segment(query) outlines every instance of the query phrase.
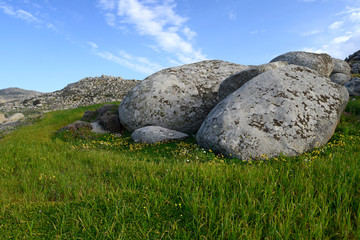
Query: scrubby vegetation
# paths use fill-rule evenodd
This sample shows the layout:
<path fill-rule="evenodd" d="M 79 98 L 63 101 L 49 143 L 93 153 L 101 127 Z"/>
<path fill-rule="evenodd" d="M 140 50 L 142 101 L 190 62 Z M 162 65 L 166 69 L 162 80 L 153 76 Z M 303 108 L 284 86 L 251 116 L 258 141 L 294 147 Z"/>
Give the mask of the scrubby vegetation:
<path fill-rule="evenodd" d="M 0 140 L 0 239 L 211 239 L 359 239 L 360 232 L 360 98 L 350 100 L 334 136 L 326 146 L 293 158 L 281 157 L 260 161 L 244 162 L 240 160 L 227 158 L 199 148 L 193 138 L 185 141 L 150 145 L 133 143 L 127 134 L 123 138 L 115 135 L 98 135 L 87 132 L 65 132 L 54 134 L 58 129 L 80 118 L 85 111 L 95 109 L 99 105 L 49 113 L 35 124 L 18 129 Z"/>

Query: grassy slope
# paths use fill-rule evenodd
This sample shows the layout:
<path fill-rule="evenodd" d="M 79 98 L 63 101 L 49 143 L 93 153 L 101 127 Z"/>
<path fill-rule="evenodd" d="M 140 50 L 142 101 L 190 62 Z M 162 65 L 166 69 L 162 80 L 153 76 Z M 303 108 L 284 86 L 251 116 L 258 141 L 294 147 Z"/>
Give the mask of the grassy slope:
<path fill-rule="evenodd" d="M 360 98 L 349 103 L 347 110 L 350 114 L 344 114 L 338 129 L 330 142 L 324 147 L 294 158 L 283 157 L 263 162 L 244 163 L 239 160 L 224 158 L 198 148 L 191 139 L 184 142 L 161 144 L 151 146 L 134 144 L 127 138 L 117 138 L 110 135 L 103 137 L 92 136 L 76 140 L 72 135 L 63 135 L 54 139 L 54 132 L 65 125 L 79 119 L 85 110 L 92 109 L 98 106 L 48 113 L 46 117 L 33 125 L 24 127 L 0 140 L 0 239 L 14 238 L 39 239 L 217 239 L 353 239 L 360 238 Z"/>

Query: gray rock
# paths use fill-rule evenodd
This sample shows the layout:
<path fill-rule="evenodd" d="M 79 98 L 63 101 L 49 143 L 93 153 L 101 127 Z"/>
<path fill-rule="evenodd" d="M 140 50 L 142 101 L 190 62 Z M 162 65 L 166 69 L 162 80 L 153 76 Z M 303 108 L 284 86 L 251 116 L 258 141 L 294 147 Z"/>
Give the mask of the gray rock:
<path fill-rule="evenodd" d="M 279 61 L 278 62 L 274 62 L 257 66 L 249 66 L 249 68 L 244 70 L 229 77 L 224 80 L 220 85 L 218 94 L 220 102 L 222 100 L 232 93 L 238 89 L 244 84 L 253 78 L 259 75 L 264 72 L 281 67 L 288 65 L 288 63 Z"/>
<path fill-rule="evenodd" d="M 21 113 L 16 113 L 14 114 L 9 117 L 5 119 L 5 122 L 15 122 L 25 118 L 25 116 Z"/>
<path fill-rule="evenodd" d="M 324 76 L 329 77 L 330 77 L 331 74 L 334 68 L 334 64 L 332 58 L 332 57 L 327 54 L 319 54 L 307 52 L 296 51 L 294 52 L 289 52 L 281 55 L 270 61 L 272 62 L 281 61 L 288 62 L 286 63 L 307 67 L 316 71 L 317 71 Z"/>
<path fill-rule="evenodd" d="M 351 67 L 347 62 L 340 59 L 334 58 L 332 58 L 334 64 L 334 68 L 332 73 L 342 73 L 348 75 L 352 74 L 351 73 Z"/>
<path fill-rule="evenodd" d="M 99 121 L 97 121 L 95 122 L 90 123 L 92 127 L 92 131 L 96 133 L 104 134 L 108 132 L 99 124 Z"/>
<path fill-rule="evenodd" d="M 5 121 L 5 115 L 2 113 L 0 113 L 0 124 L 4 123 Z"/>
<path fill-rule="evenodd" d="M 323 145 L 331 138 L 339 121 L 340 116 L 348 102 L 349 96 L 345 87 L 332 82 L 327 78 L 308 68 L 292 65 L 268 71 L 252 79 L 217 105 L 208 115 L 197 134 L 196 138 L 199 145 L 205 148 L 220 152 L 225 155 L 243 159 L 273 157 L 283 154 L 289 156 L 297 155 Z"/>
<path fill-rule="evenodd" d="M 173 130 L 167 129 L 162 127 L 154 126 L 148 126 L 136 130 L 131 134 L 131 138 L 136 142 L 138 143 L 142 143 L 153 144 L 153 143 L 169 141 L 174 140 L 184 140 L 189 137 L 188 136 L 187 134 Z"/>
<path fill-rule="evenodd" d="M 344 87 L 345 86 L 348 89 L 350 97 L 351 96 L 360 96 L 360 78 L 356 77 L 354 78 L 352 78 L 349 82 L 345 83 Z"/>
<path fill-rule="evenodd" d="M 121 103 L 119 109 L 119 115 L 122 125 L 131 132 L 145 126 L 159 126 L 188 133 L 196 133 L 206 116 L 210 111 L 218 102 L 217 95 L 220 83 L 228 77 L 247 68 L 247 66 L 216 60 L 209 60 L 200 62 L 162 70 L 148 77 L 132 89 L 125 97 Z"/>
<path fill-rule="evenodd" d="M 332 81 L 338 84 L 344 85 L 346 83 L 350 81 L 351 77 L 351 75 L 350 74 L 338 73 L 333 73 L 330 78 L 331 80 Z"/>

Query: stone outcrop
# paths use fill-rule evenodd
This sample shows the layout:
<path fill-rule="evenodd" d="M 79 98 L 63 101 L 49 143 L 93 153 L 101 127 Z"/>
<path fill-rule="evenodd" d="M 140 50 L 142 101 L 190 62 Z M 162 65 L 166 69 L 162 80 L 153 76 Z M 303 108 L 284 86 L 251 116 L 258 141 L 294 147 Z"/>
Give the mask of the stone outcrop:
<path fill-rule="evenodd" d="M 22 111 L 28 109 L 39 111 L 46 111 L 59 110 L 79 107 L 80 106 L 86 106 L 95 104 L 108 102 L 121 101 L 128 91 L 141 81 L 135 80 L 127 80 L 120 77 L 103 76 L 99 77 L 91 77 L 85 78 L 75 83 L 70 84 L 61 90 L 50 93 L 43 94 L 28 98 L 20 102 L 19 101 L 7 102 L 0 105 L 0 111 L 4 112 L 17 111 Z"/>
<path fill-rule="evenodd" d="M 220 83 L 230 76 L 247 68 L 246 66 L 228 62 L 215 60 L 210 60 L 162 70 L 148 77 L 130 91 L 122 101 L 119 108 L 119 115 L 122 125 L 132 132 L 140 128 L 147 126 L 158 126 L 187 133 L 196 133 L 206 116 L 210 111 L 218 102 L 217 96 Z"/>
<path fill-rule="evenodd" d="M 344 60 L 350 64 L 352 69 L 351 72 L 355 74 L 360 74 L 360 50 L 356 52 L 348 56 L 348 57 Z"/>
<path fill-rule="evenodd" d="M 219 100 L 223 100 L 225 98 L 233 92 L 240 88 L 241 86 L 250 80 L 258 75 L 267 71 L 288 65 L 288 63 L 279 61 L 278 62 L 274 62 L 257 66 L 249 66 L 249 68 L 244 70 L 229 77 L 224 80 L 220 85 L 218 94 L 219 98 Z"/>
<path fill-rule="evenodd" d="M 360 96 L 360 78 L 356 77 L 354 78 L 352 78 L 349 82 L 345 83 L 344 87 L 345 86 L 348 89 L 350 97 L 351 96 Z"/>
<path fill-rule="evenodd" d="M 243 159 L 273 157 L 283 154 L 289 156 L 297 155 L 323 145 L 330 139 L 333 134 L 349 98 L 348 92 L 345 87 L 334 83 L 317 72 L 308 68 L 294 65 L 283 67 L 268 71 L 252 79 L 217 105 L 209 114 L 202 125 L 196 137 L 198 144 L 205 148 L 220 152 L 225 155 Z"/>
<path fill-rule="evenodd" d="M 319 54 L 307 52 L 295 51 L 293 52 L 289 52 L 281 55 L 277 57 L 270 61 L 271 62 L 282 61 L 292 64 L 307 67 L 314 70 L 318 72 L 322 75 L 327 77 L 331 77 L 330 76 L 333 71 L 334 67 L 334 65 L 332 57 L 327 54 Z"/>
<path fill-rule="evenodd" d="M 177 131 L 168 129 L 162 127 L 154 126 L 148 126 L 136 130 L 131 134 L 131 138 L 137 143 L 144 143 L 151 144 L 159 142 L 163 142 L 175 140 L 184 140 L 189 137 L 188 136 L 187 134 Z"/>

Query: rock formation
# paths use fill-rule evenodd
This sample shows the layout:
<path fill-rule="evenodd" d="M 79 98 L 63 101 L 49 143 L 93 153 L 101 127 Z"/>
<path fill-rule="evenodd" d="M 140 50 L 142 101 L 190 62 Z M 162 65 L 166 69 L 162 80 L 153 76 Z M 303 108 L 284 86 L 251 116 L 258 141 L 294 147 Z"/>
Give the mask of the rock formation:
<path fill-rule="evenodd" d="M 289 63 L 287 64 L 292 64 L 307 67 L 314 70 L 318 72 L 322 75 L 327 77 L 331 77 L 330 76 L 334 68 L 334 65 L 332 57 L 327 54 L 319 54 L 307 52 L 295 51 L 293 52 L 289 52 L 281 55 L 277 57 L 270 61 L 271 62 L 283 61 Z"/>
<path fill-rule="evenodd" d="M 85 106 L 102 103 L 117 101 L 121 101 L 128 91 L 141 81 L 135 80 L 127 80 L 120 77 L 103 76 L 99 77 L 91 77 L 85 78 L 75 83 L 70 84 L 61 90 L 50 93 L 43 94 L 28 98 L 20 102 L 17 101 L 0 104 L 0 111 L 4 112 L 17 111 L 21 111 L 27 109 L 39 111 L 48 111 L 75 108 L 81 106 Z"/>
<path fill-rule="evenodd" d="M 211 61 L 205 61 L 162 70 L 148 77 L 130 91 L 120 104 L 119 115 L 121 123 L 131 132 L 146 126 L 158 126 L 187 133 L 196 133 L 206 116 L 210 111 L 218 102 L 217 96 L 220 83 L 230 76 L 247 68 L 247 66 L 237 64 L 223 61 L 213 60 Z"/>
<path fill-rule="evenodd" d="M 334 132 L 340 117 L 347 103 L 349 95 L 345 87 L 332 82 L 327 78 L 315 71 L 308 68 L 294 65 L 284 67 L 271 70 L 259 75 L 248 82 L 217 105 L 209 114 L 202 125 L 196 137 L 198 144 L 205 148 L 220 152 L 225 155 L 243 159 L 273 157 L 283 154 L 289 156 L 293 156 L 323 145 L 330 139 Z"/>

